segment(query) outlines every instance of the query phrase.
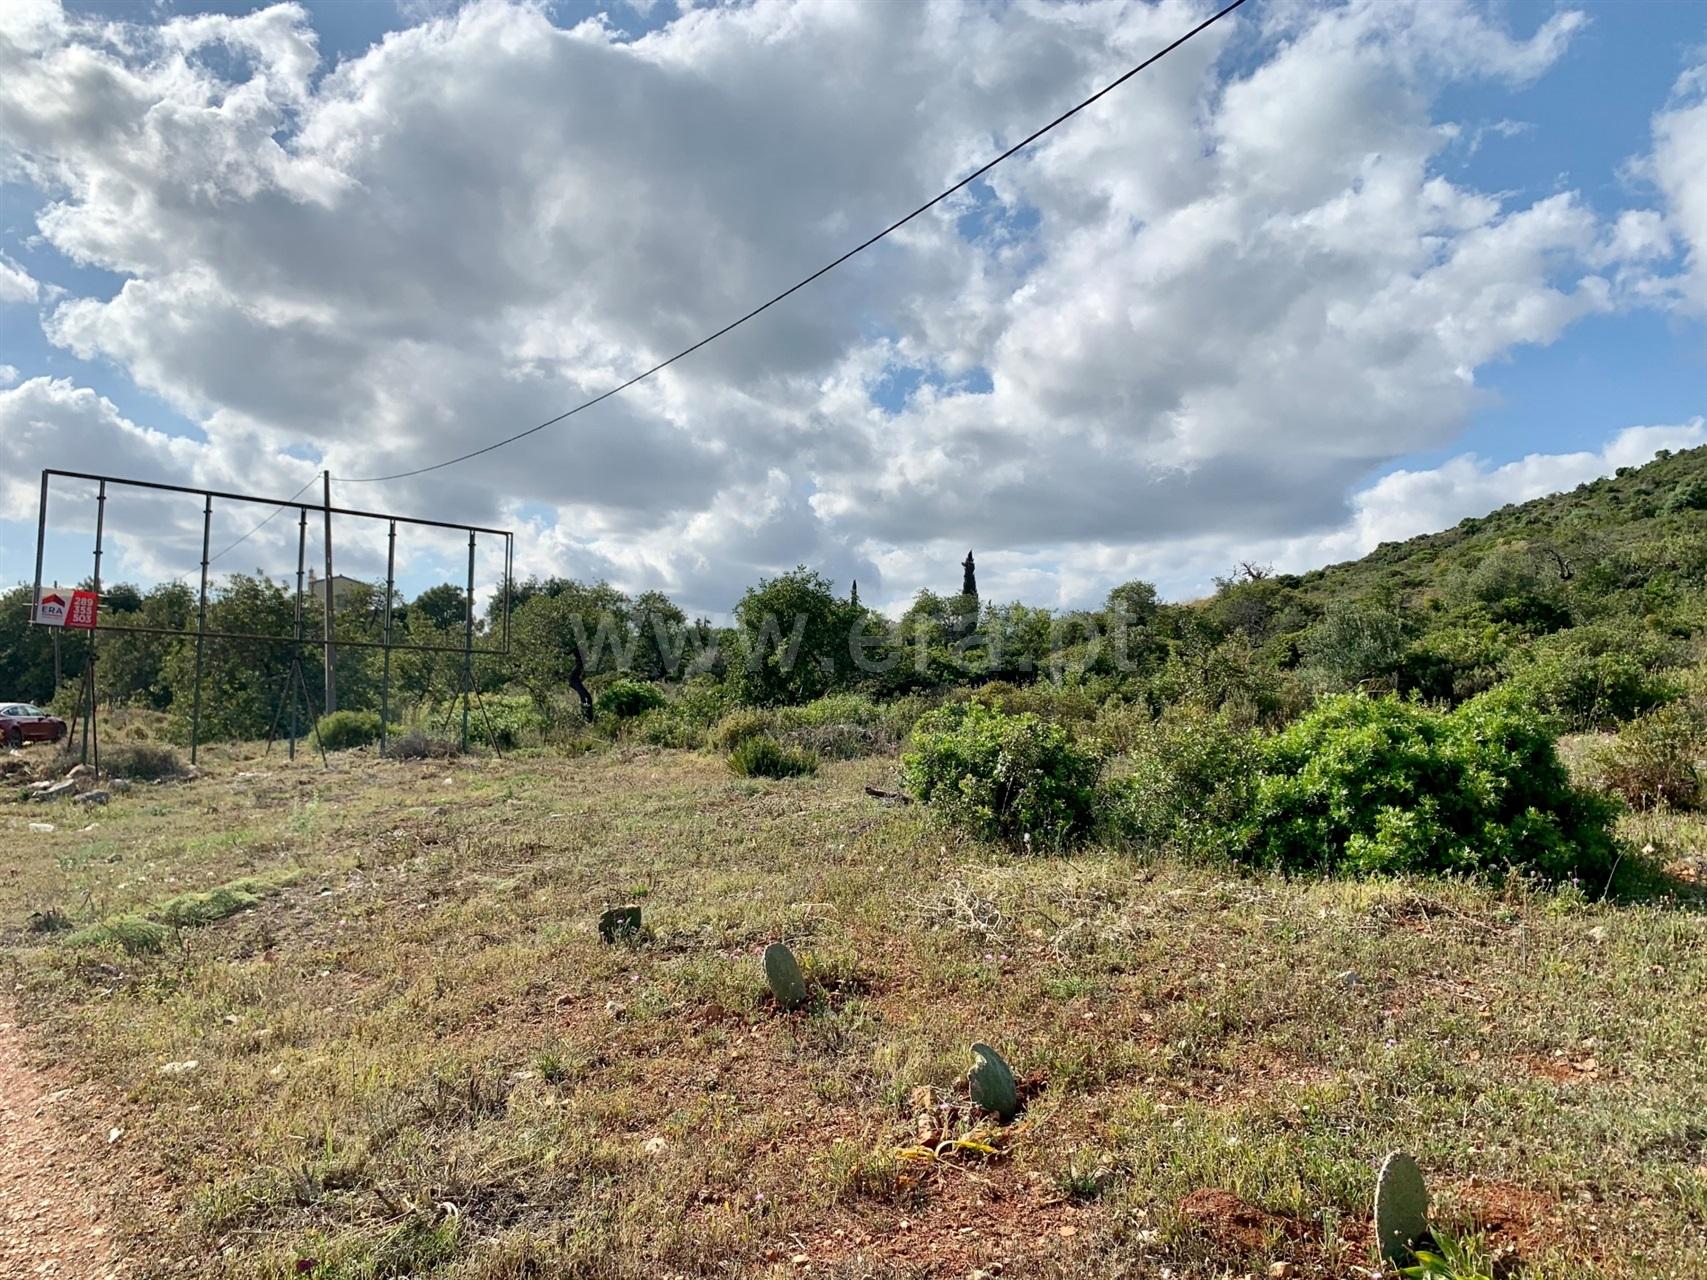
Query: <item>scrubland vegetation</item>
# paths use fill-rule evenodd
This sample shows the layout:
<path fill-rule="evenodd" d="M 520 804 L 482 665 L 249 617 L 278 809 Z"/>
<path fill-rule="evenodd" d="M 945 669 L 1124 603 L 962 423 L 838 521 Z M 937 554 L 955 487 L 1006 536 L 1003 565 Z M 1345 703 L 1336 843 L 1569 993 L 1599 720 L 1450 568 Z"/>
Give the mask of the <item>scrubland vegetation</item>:
<path fill-rule="evenodd" d="M 1686 1276 L 1707 1272 L 1707 818 L 1707 451 L 1696 450 L 1307 575 L 1241 569 L 1203 601 L 1168 605 L 1134 582 L 1082 614 L 927 595 L 892 622 L 803 569 L 749 590 L 728 629 L 688 620 L 665 599 L 558 581 L 520 584 L 511 659 L 483 664 L 472 754 L 448 743 L 450 654 L 394 658 L 395 723 L 382 759 L 371 655 L 339 655 L 344 708 L 319 724 L 332 761 L 259 752 L 277 698 L 251 648 L 209 661 L 216 744 L 193 779 L 181 765 L 183 650 L 102 652 L 108 695 L 129 703 L 102 743 L 134 781 L 97 809 L 18 804 L 5 817 L 21 851 L 0 889 L 0 919 L 21 1019 L 47 1054 L 100 1089 L 120 1212 L 146 1274 L 356 1277 L 1088 1275 L 1368 1275 L 1371 1160 L 1402 1146 L 1429 1170 L 1441 1241 L 1464 1246 L 1455 1275 Z M 975 1112 L 965 1090 L 970 1042 L 997 1044 L 1021 1076 L 1027 1105 L 1010 1125 Z M 811 999 L 787 1013 L 769 1001 L 757 957 L 779 939 L 803 958 Z M 455 588 L 434 588 L 401 611 L 412 634 L 450 636 L 465 606 Z M 215 607 L 263 612 L 279 603 L 266 583 L 234 578 Z M 645 928 L 606 944 L 595 922 L 614 903 L 639 903 Z M 42 659 L 25 635 L 0 650 L 22 682 Z M 579 650 L 594 708 L 590 722 L 567 683 Z M 135 599 L 136 612 L 175 608 L 168 589 Z"/>

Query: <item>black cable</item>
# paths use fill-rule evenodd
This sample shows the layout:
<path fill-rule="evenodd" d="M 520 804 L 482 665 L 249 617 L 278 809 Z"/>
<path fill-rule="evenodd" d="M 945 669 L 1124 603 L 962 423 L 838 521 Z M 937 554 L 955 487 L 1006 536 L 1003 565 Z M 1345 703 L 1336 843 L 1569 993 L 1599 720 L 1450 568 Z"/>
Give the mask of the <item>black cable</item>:
<path fill-rule="evenodd" d="M 214 555 L 210 557 L 208 563 L 211 564 L 258 532 L 288 508 L 283 506 L 278 506 L 258 524 Z M 322 477 L 321 473 L 317 473 L 309 481 L 285 501 L 292 502 Z"/>
<path fill-rule="evenodd" d="M 480 448 L 434 464 L 392 474 L 373 477 L 338 477 L 341 483 L 376 483 L 412 477 L 461 463 L 506 446 L 556 424 L 623 391 L 720 338 L 816 280 L 958 192 L 1013 155 L 1097 101 L 1244 4 L 1247 0 L 1234 0 L 1207 19 L 1072 108 L 1035 131 L 936 196 L 787 289 L 695 343 L 620 384 L 544 422 Z"/>

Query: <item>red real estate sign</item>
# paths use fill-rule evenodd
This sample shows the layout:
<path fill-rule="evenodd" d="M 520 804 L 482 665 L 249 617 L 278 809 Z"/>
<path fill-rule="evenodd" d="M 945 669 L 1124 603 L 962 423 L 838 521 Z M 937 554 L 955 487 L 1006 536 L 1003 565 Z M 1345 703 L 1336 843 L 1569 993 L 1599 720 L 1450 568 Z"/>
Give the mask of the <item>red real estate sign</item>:
<path fill-rule="evenodd" d="M 98 609 L 98 596 L 93 591 L 77 590 L 72 593 L 70 605 L 66 616 L 64 625 L 71 628 L 92 629 L 96 628 Z"/>

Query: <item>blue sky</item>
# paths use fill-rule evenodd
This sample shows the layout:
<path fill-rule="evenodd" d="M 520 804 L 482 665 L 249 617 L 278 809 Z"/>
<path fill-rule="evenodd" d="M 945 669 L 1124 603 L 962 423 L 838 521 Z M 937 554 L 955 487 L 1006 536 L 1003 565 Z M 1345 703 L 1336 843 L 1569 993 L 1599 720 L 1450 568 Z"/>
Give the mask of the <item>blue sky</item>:
<path fill-rule="evenodd" d="M 953 572 L 948 548 L 974 543 L 998 591 L 1069 605 L 1140 574 L 1186 596 L 1236 557 L 1304 567 L 1452 517 L 1448 463 L 1474 453 L 1484 502 L 1576 480 L 1652 443 L 1690 444 L 1707 402 L 1707 327 L 1696 292 L 1687 150 L 1668 161 L 1655 129 L 1691 109 L 1707 54 L 1707 8 L 1685 3 L 1296 5 L 1257 2 L 1220 44 L 1132 83 L 931 225 L 922 224 L 646 390 L 470 469 L 339 500 L 519 527 L 519 568 L 671 590 L 715 613 L 757 575 L 806 560 L 890 603 Z M 681 17 L 671 5 L 452 6 L 363 0 L 190 40 L 214 98 L 176 101 L 169 52 L 101 52 L 203 133 L 187 152 L 148 115 L 166 161 L 152 182 L 115 151 L 122 121 L 87 137 L 53 132 L 27 101 L 1 114 L 0 251 L 36 292 L 0 305 L 0 366 L 11 366 L 12 479 L 0 508 L 0 579 L 30 576 L 38 466 L 134 465 L 159 478 L 288 494 L 326 457 L 337 475 L 415 465 L 529 424 L 711 328 L 837 252 L 1177 29 L 1188 5 L 1110 10 L 1101 34 L 1001 5 L 906 9 L 762 6 Z M 1266 385 L 1236 367 L 1196 368 L 1228 309 L 1273 296 L 1304 232 L 1381 181 L 1396 183 L 1394 234 L 1415 234 L 1415 253 L 1375 263 L 1382 215 L 1363 210 L 1336 232 L 1334 285 L 1285 324 L 1385 303 L 1333 341 L 1256 326 L 1243 343 L 1295 353 Z M 120 21 L 172 34 L 197 15 L 261 15 L 262 4 L 77 2 L 33 50 L 38 103 L 62 49 L 100 39 L 83 20 Z M 1161 239 L 1217 207 L 1214 191 L 1233 191 L 1248 229 L 1233 267 Z M 284 162 L 265 157 L 266 128 L 207 107 L 260 69 Z M 183 529 L 116 549 L 117 572 L 142 579 L 182 570 Z M 1312 77 L 1358 127 L 1274 137 Z M 1511 238 L 1512 279 L 1479 290 L 1471 270 L 1429 272 L 1495 234 Z M 556 66 L 526 100 L 547 20 L 561 29 L 602 15 L 606 34 L 552 46 Z M 1664 229 L 1666 248 L 1621 256 L 1606 246 L 1631 212 Z M 224 129 L 259 178 L 184 160 Z M 1204 131 L 1193 157 L 1167 162 L 1168 122 Z M 357 277 L 311 288 L 317 244 Z M 1260 178 L 1267 147 L 1299 154 L 1298 174 Z M 320 61 L 297 85 L 291 49 L 310 29 Z M 434 94 L 462 96 L 452 130 L 428 124 Z M 348 213 L 349 246 L 328 243 L 320 205 Z M 992 99 L 971 69 L 972 48 L 1008 86 Z M 446 569 L 424 550 L 404 571 L 415 587 Z M 85 536 L 67 530 L 49 558 L 73 565 Z M 1275 428 L 1314 438 L 1268 457 Z M 376 548 L 352 547 L 352 569 L 372 573 Z M 1253 244 L 1286 223 L 1294 246 Z M 837 81 L 869 46 L 872 71 Z M 1398 510 L 1425 478 L 1434 498 Z M 645 193 L 613 215 L 612 191 Z M 175 451 L 136 428 L 194 443 Z M 1360 333 L 1397 326 L 1361 352 Z M 373 52 L 394 31 L 412 43 Z"/>

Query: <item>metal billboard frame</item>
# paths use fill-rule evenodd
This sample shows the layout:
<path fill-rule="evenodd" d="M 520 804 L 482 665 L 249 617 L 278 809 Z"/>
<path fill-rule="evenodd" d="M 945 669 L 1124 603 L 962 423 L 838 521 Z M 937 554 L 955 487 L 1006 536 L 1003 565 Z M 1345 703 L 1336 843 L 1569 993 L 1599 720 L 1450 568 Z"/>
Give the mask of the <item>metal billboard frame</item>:
<path fill-rule="evenodd" d="M 297 687 L 312 713 L 312 703 L 301 675 L 301 648 L 306 645 L 321 648 L 330 668 L 332 653 L 339 647 L 383 650 L 384 660 L 381 688 L 381 751 L 387 746 L 391 656 L 395 651 L 462 654 L 462 749 L 468 746 L 470 697 L 479 700 L 472 676 L 474 658 L 509 656 L 514 559 L 514 532 L 471 524 L 332 506 L 328 478 L 326 502 L 313 503 L 55 468 L 42 469 L 30 623 L 38 626 L 35 603 L 41 598 L 50 483 L 53 477 L 94 483 L 97 487 L 92 583 L 95 594 L 100 596 L 105 512 L 109 485 L 198 497 L 203 500 L 202 554 L 195 629 L 102 625 L 98 610 L 95 627 L 87 628 L 89 647 L 83 679 L 83 757 L 88 761 L 94 713 L 94 663 L 100 633 L 157 635 L 197 642 L 190 742 L 191 762 L 197 761 L 204 654 L 207 640 L 291 645 L 292 669 L 287 673 L 284 697 L 291 705 L 290 753 L 294 758 L 296 741 Z M 298 510 L 298 548 L 293 635 L 276 635 L 207 629 L 211 527 L 214 499 Z M 459 531 L 468 533 L 468 562 L 463 644 L 445 646 L 392 639 L 397 528 L 399 524 Z M 330 520 L 335 515 L 388 522 L 383 632 L 382 640 L 340 640 L 331 634 L 335 602 Z M 503 539 L 501 643 L 498 647 L 474 645 L 476 537 L 482 534 Z M 326 530 L 325 635 L 317 639 L 302 634 L 307 521 L 310 510 L 324 517 Z M 95 767 L 99 767 L 98 731 L 94 730 Z M 285 703 L 281 698 L 276 728 Z"/>

